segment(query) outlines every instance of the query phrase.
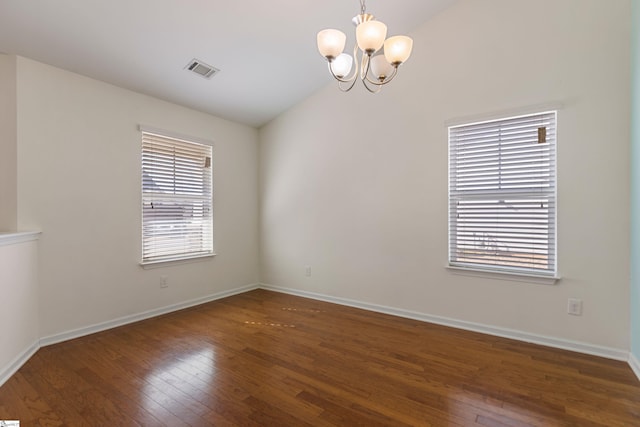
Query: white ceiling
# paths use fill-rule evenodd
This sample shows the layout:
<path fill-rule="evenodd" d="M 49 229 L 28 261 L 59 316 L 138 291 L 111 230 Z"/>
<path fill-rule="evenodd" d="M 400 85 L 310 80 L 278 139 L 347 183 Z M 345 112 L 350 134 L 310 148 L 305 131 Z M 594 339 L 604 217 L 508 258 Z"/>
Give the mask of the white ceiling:
<path fill-rule="evenodd" d="M 19 55 L 126 88 L 252 126 L 259 127 L 331 81 L 325 62 L 317 51 L 315 38 L 318 31 L 325 28 L 339 28 L 348 35 L 347 45 L 352 44 L 356 35 L 350 19 L 360 12 L 359 0 L 247 0 L 243 1 L 199 0 L 0 0 L 0 52 Z M 407 34 L 456 0 L 368 0 L 366 10 L 388 25 L 389 35 Z M 209 81 L 183 69 L 193 57 L 222 70 Z"/>

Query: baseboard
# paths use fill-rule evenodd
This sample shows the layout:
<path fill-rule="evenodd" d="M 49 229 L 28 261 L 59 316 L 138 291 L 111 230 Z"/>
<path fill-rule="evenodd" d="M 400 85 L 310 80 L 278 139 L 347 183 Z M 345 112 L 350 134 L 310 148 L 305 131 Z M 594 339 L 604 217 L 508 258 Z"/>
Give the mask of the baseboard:
<path fill-rule="evenodd" d="M 628 362 L 635 375 L 640 379 L 640 363 L 636 357 L 627 351 L 623 350 L 528 333 L 520 331 L 496 327 L 390 307 L 316 293 L 264 284 L 253 284 L 213 294 L 199 298 L 89 326 L 41 338 L 26 349 L 4 368 L 0 370 L 0 387 L 41 347 L 88 335 L 154 317 L 246 292 L 259 288 L 352 307 L 411 319 L 466 330 L 557 348 Z"/>
<path fill-rule="evenodd" d="M 40 342 L 37 340 L 34 342 L 20 354 L 16 358 L 0 371 L 0 387 L 25 364 L 37 351 L 40 347 Z"/>
<path fill-rule="evenodd" d="M 457 328 L 510 339 L 592 355 L 626 362 L 630 360 L 628 351 L 620 349 L 606 347 L 553 337 L 545 336 L 514 330 L 432 315 L 380 305 L 361 302 L 354 300 L 288 288 L 279 287 L 267 284 L 261 284 L 259 288 L 333 303 L 392 315 L 405 318 Z M 636 364 L 638 368 L 637 375 L 640 370 L 640 364 Z"/>
<path fill-rule="evenodd" d="M 206 303 L 238 294 L 243 293 L 259 288 L 258 284 L 252 284 L 230 290 L 220 292 L 199 298 L 140 313 L 122 317 L 108 321 L 41 338 L 40 341 L 40 346 L 46 346 L 88 335 L 154 317 Z"/>
<path fill-rule="evenodd" d="M 640 379 L 640 363 L 633 353 L 629 353 L 628 363 L 634 373 L 638 379 L 639 381 Z"/>

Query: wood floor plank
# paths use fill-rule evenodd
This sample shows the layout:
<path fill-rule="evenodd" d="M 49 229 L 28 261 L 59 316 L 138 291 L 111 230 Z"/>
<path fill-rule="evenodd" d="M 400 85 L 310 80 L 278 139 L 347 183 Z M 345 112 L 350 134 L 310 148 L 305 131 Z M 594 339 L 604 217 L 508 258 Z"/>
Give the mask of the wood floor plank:
<path fill-rule="evenodd" d="M 29 426 L 94 426 L 98 425 L 155 426 L 372 426 L 640 426 L 640 384 L 626 363 L 416 321 L 263 290 L 257 290 L 40 349 L 0 390 L 0 419 L 19 419 Z"/>
<path fill-rule="evenodd" d="M 13 376 L 13 380 L 9 386 L 17 398 L 19 403 L 23 408 L 27 408 L 28 412 L 32 417 L 24 420 L 24 424 L 45 424 L 49 426 L 61 426 L 64 424 L 48 404 L 44 401 L 40 395 L 31 385 L 20 372 Z M 14 417 L 0 417 L 0 419 L 14 419 Z"/>

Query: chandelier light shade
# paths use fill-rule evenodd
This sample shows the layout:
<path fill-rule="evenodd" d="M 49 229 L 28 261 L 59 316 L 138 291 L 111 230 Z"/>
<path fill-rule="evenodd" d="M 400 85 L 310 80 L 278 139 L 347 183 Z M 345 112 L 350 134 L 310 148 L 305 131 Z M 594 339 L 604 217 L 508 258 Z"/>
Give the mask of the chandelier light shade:
<path fill-rule="evenodd" d="M 379 81 L 383 81 L 389 76 L 393 73 L 394 67 L 386 60 L 385 55 L 379 54 L 371 58 L 370 70 L 372 75 Z"/>
<path fill-rule="evenodd" d="M 332 60 L 338 57 L 343 52 L 346 41 L 346 35 L 341 31 L 333 29 L 326 29 L 319 32 L 317 36 L 317 44 L 321 54 L 325 57 Z"/>
<path fill-rule="evenodd" d="M 343 77 L 349 75 L 353 64 L 353 59 L 350 55 L 343 53 L 339 54 L 333 62 L 332 65 L 333 70 L 338 77 Z"/>
<path fill-rule="evenodd" d="M 320 54 L 327 60 L 330 73 L 338 82 L 339 88 L 345 92 L 352 89 L 356 81 L 360 80 L 368 91 L 375 93 L 379 91 L 382 86 L 390 82 L 396 75 L 399 66 L 408 60 L 411 54 L 413 42 L 411 38 L 404 36 L 394 36 L 387 39 L 387 28 L 385 24 L 375 20 L 374 16 L 366 13 L 365 0 L 360 0 L 361 13 L 353 18 L 352 22 L 356 25 L 356 41 L 353 51 L 353 56 L 343 52 L 346 44 L 346 36 L 343 32 L 333 29 L 327 29 L 320 31 L 317 35 L 317 44 Z"/>
<path fill-rule="evenodd" d="M 391 65 L 404 63 L 409 57 L 411 53 L 413 43 L 412 39 L 406 36 L 394 36 L 384 41 L 384 54 L 387 60 Z"/>
<path fill-rule="evenodd" d="M 367 21 L 369 22 L 364 22 L 358 25 L 356 29 L 356 38 L 358 47 L 368 55 L 372 54 L 381 48 L 384 44 L 387 32 L 387 28 L 385 24 L 379 21 Z"/>

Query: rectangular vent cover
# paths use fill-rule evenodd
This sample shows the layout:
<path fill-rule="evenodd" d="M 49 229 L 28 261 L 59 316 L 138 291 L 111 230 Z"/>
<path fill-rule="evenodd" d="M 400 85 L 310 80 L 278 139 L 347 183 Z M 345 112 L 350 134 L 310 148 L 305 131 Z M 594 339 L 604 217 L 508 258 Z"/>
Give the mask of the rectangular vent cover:
<path fill-rule="evenodd" d="M 185 68 L 190 71 L 207 79 L 209 79 L 220 71 L 220 70 L 205 63 L 197 59 L 193 59 L 193 60 L 189 62 Z"/>

